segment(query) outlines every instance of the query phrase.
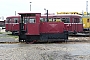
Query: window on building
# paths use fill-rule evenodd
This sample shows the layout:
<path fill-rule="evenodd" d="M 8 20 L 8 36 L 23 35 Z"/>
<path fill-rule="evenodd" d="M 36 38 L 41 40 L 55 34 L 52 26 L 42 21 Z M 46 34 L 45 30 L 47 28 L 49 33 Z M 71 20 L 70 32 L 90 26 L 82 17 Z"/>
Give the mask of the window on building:
<path fill-rule="evenodd" d="M 18 18 L 14 18 L 14 23 L 18 23 Z"/>
<path fill-rule="evenodd" d="M 70 23 L 70 19 L 68 18 L 62 18 L 61 21 L 65 23 Z"/>

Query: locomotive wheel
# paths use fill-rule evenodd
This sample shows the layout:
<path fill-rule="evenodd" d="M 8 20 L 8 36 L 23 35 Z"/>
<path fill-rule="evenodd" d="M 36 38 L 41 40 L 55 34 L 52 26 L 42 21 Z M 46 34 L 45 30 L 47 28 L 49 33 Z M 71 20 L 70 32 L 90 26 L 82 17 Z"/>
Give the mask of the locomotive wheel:
<path fill-rule="evenodd" d="M 73 34 L 77 34 L 77 32 L 75 30 Z"/>
<path fill-rule="evenodd" d="M 22 42 L 22 40 L 19 36 L 19 42 Z"/>
<path fill-rule="evenodd" d="M 26 38 L 25 41 L 27 44 L 31 42 L 33 41 L 30 41 L 30 38 Z"/>
<path fill-rule="evenodd" d="M 21 40 L 18 41 L 21 42 Z"/>
<path fill-rule="evenodd" d="M 32 44 L 37 41 L 35 40 L 31 40 L 30 42 L 30 39 L 27 39 L 25 40 L 26 44 L 30 44 L 28 43 Z"/>
<path fill-rule="evenodd" d="M 63 41 L 67 43 L 67 39 L 63 39 L 65 40 Z"/>
<path fill-rule="evenodd" d="M 29 43 L 27 38 L 25 41 L 27 44 Z"/>
<path fill-rule="evenodd" d="M 19 42 L 22 42 L 22 40 L 19 40 Z"/>

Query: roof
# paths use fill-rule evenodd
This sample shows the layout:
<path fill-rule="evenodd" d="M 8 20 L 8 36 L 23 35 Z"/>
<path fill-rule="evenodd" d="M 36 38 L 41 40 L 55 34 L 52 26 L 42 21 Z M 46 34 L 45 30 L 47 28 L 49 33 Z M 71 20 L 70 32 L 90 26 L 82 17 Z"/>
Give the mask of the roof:
<path fill-rule="evenodd" d="M 83 17 L 81 15 L 73 14 L 59 14 L 57 15 L 47 15 L 50 16 L 76 16 Z M 43 16 L 47 16 L 45 15 L 40 15 Z"/>
<path fill-rule="evenodd" d="M 5 17 L 8 18 L 16 18 L 21 16 L 7 16 L 9 17 Z"/>
<path fill-rule="evenodd" d="M 60 14 L 56 15 L 47 15 L 50 16 L 55 16 L 53 17 L 57 16 L 55 17 L 60 16 L 77 16 L 82 17 L 82 15 L 72 14 Z M 5 18 L 13 18 L 22 17 L 19 15 L 17 16 L 9 16 Z M 42 13 L 18 13 L 21 14 L 40 14 Z M 40 16 L 48 16 L 43 14 Z"/>

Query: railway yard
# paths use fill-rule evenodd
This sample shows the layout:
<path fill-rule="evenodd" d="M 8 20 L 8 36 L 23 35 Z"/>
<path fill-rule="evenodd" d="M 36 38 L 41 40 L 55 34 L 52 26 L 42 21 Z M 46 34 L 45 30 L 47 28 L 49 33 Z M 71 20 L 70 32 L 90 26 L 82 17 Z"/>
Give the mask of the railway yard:
<path fill-rule="evenodd" d="M 28 11 L 27 1 L 8 1 L 1 1 L 1 5 L 0 20 L 0 60 L 90 60 L 90 13 L 88 10 L 88 1 L 86 1 L 86 11 L 83 9 L 85 8 L 83 4 L 84 4 L 84 1 L 81 2 L 80 1 L 68 1 L 71 3 L 67 3 L 64 1 L 51 1 L 51 3 L 47 1 L 48 2 L 44 1 L 44 3 L 40 1 L 39 3 L 35 1 L 29 1 L 30 5 L 30 11 Z M 33 9 L 31 9 L 31 4 L 33 4 Z M 64 7 L 59 9 L 58 6 Z M 55 10 L 57 10 L 59 11 L 55 13 Z M 55 7 L 55 9 L 51 8 L 54 7 Z M 50 6 L 48 5 L 52 5 L 52 7 Z M 15 11 L 15 15 L 13 14 Z M 79 5 L 79 2 L 81 3 Z M 3 2 L 4 4 L 4 5 L 2 4 Z M 64 5 L 60 5 L 63 4 L 65 4 Z M 44 10 L 43 8 L 44 5 Z M 69 11 L 72 10 L 71 12 Z M 26 2 L 26 4 L 24 3 Z M 44 4 L 45 2 L 45 6 Z M 35 11 L 36 9 L 36 13 Z M 9 4 L 6 4 L 7 3 Z M 66 7 L 65 5 L 66 4 Z M 71 4 L 73 5 L 70 5 Z M 22 6 L 24 7 L 21 7 Z M 71 7 L 72 6 L 74 7 Z M 52 12 L 54 13 L 51 13 Z"/>
<path fill-rule="evenodd" d="M 9 33 L 3 32 L 1 32 L 0 35 L 0 60 L 90 60 L 90 37 L 69 37 L 69 40 L 67 42 L 53 43 L 46 43 L 40 44 L 42 43 L 35 44 L 31 44 L 19 43 L 18 38 L 18 36 L 7 35 L 11 33 L 7 32 Z"/>

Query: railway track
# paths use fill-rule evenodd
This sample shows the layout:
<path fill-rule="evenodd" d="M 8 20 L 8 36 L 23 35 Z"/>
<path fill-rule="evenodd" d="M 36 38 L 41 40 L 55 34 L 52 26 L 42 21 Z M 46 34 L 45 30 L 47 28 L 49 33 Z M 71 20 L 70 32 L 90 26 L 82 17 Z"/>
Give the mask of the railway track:
<path fill-rule="evenodd" d="M 90 34 L 88 32 L 87 34 L 83 33 L 78 33 L 76 34 L 69 34 L 69 36 L 76 37 L 90 37 Z"/>
<path fill-rule="evenodd" d="M 18 44 L 22 42 L 20 42 L 0 42 L 0 44 Z M 23 41 L 22 43 L 24 43 Z"/>
<path fill-rule="evenodd" d="M 79 38 L 77 37 L 90 37 L 90 34 L 80 33 L 76 33 L 78 34 L 72 34 L 68 36 Z M 53 42 L 56 43 L 65 43 L 68 42 L 66 43 L 71 42 L 88 42 L 85 40 L 68 40 L 65 42 Z M 24 42 L 0 42 L 0 44 L 23 44 L 21 43 L 27 44 Z M 28 44 L 33 44 L 33 42 L 29 42 Z M 42 43 L 44 44 L 49 43 L 51 42 L 45 42 L 47 43 Z M 37 44 L 43 44 L 41 43 L 34 43 Z"/>
<path fill-rule="evenodd" d="M 34 43 L 30 42 L 27 43 L 23 42 L 0 42 L 0 44 L 45 44 L 58 43 L 63 43 L 76 42 L 90 42 L 89 40 L 68 40 L 64 42 L 32 42 Z"/>

